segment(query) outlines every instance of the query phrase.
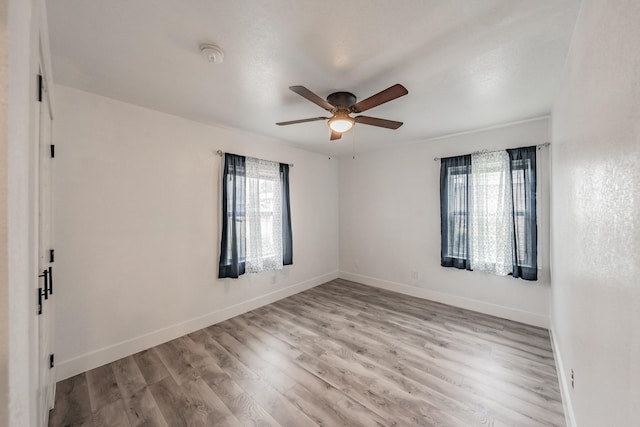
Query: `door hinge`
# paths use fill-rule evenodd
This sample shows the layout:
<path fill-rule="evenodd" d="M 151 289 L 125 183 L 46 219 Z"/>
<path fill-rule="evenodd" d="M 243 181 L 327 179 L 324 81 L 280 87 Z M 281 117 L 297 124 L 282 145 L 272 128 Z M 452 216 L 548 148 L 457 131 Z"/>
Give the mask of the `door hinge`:
<path fill-rule="evenodd" d="M 54 354 L 50 354 L 49 359 L 49 367 L 50 369 L 54 367 L 55 366 L 54 363 Z"/>
<path fill-rule="evenodd" d="M 50 145 L 50 156 L 51 158 L 55 158 L 55 145 Z"/>
<path fill-rule="evenodd" d="M 42 102 L 43 96 L 43 89 L 44 91 L 43 82 L 43 76 L 40 74 L 37 75 L 38 87 L 38 93 L 37 98 L 38 96 L 38 102 Z"/>
<path fill-rule="evenodd" d="M 54 254 L 54 249 L 50 249 L 49 254 L 49 262 L 52 263 L 53 263 L 55 259 Z"/>

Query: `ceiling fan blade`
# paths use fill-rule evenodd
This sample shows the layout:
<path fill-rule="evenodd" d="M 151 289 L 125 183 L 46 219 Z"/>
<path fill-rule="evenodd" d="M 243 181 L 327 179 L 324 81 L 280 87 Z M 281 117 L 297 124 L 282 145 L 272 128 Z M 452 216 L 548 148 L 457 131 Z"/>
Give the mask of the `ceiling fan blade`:
<path fill-rule="evenodd" d="M 339 139 L 342 137 L 342 133 L 338 132 L 332 130 L 330 139 L 331 141 Z"/>
<path fill-rule="evenodd" d="M 360 113 L 405 95 L 408 94 L 408 90 L 400 84 L 396 84 L 390 87 L 355 104 L 351 108 L 351 112 Z"/>
<path fill-rule="evenodd" d="M 288 125 L 302 123 L 330 119 L 327 117 L 313 117 L 315 118 L 311 118 L 296 120 L 284 122 L 279 122 L 275 124 L 281 126 Z"/>
<path fill-rule="evenodd" d="M 303 86 L 290 86 L 289 89 L 308 100 L 314 103 L 327 111 L 331 111 L 336 110 L 334 106 L 311 91 Z"/>
<path fill-rule="evenodd" d="M 404 124 L 401 122 L 395 121 L 366 116 L 357 116 L 353 119 L 358 123 L 360 123 L 374 126 L 387 128 L 392 129 L 397 129 Z"/>

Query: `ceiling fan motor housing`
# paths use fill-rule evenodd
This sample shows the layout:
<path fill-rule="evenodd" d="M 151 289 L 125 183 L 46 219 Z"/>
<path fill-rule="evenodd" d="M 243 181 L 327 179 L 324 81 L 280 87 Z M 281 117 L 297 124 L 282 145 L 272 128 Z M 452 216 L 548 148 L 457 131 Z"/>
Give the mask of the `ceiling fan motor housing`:
<path fill-rule="evenodd" d="M 356 103 L 356 96 L 349 92 L 336 92 L 327 96 L 327 101 L 338 109 L 347 109 Z"/>

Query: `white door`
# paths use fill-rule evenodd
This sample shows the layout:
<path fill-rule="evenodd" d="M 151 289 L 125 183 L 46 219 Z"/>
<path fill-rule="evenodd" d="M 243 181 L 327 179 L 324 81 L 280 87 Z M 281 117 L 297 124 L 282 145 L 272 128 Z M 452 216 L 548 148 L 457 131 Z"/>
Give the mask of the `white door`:
<path fill-rule="evenodd" d="M 37 292 L 39 292 L 41 304 L 39 308 L 38 321 L 38 406 L 40 425 L 46 427 L 48 423 L 49 410 L 53 407 L 54 401 L 55 375 L 52 363 L 53 348 L 52 344 L 53 318 L 54 307 L 53 302 L 55 286 L 54 261 L 54 255 L 52 241 L 52 154 L 52 117 L 47 87 L 47 80 L 41 68 L 41 89 L 39 97 L 39 138 L 38 143 L 37 168 L 38 194 L 37 198 L 38 210 L 37 226 L 39 279 Z"/>

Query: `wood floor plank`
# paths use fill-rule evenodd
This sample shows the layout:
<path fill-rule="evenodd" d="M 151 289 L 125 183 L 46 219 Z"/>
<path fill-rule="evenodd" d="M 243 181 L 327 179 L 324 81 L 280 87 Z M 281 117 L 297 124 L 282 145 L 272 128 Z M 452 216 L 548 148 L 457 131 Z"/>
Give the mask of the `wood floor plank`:
<path fill-rule="evenodd" d="M 405 402 L 398 402 L 388 396 L 389 390 L 384 390 L 380 388 L 363 386 L 368 382 L 367 378 L 357 377 L 353 372 L 330 365 L 323 361 L 303 355 L 296 359 L 301 366 L 319 376 L 328 383 L 384 419 L 390 419 L 397 420 L 406 425 L 422 425 L 433 426 L 437 425 L 435 419 L 413 411 L 406 411 L 406 405 L 402 407 Z"/>
<path fill-rule="evenodd" d="M 93 427 L 95 426 L 93 418 L 93 415 L 89 415 L 77 421 L 61 424 L 65 427 Z M 50 421 L 50 425 L 52 425 L 52 421 Z"/>
<path fill-rule="evenodd" d="M 131 427 L 127 417 L 125 408 L 122 400 L 116 400 L 116 401 L 103 405 L 96 411 L 94 411 L 93 420 L 95 427 Z"/>
<path fill-rule="evenodd" d="M 242 425 L 236 416 L 232 412 L 232 407 L 227 406 L 211 389 L 201 378 L 196 378 L 182 385 L 186 395 L 199 404 L 203 404 L 207 413 L 207 425 L 238 427 Z"/>
<path fill-rule="evenodd" d="M 223 323 L 228 326 L 225 331 L 233 336 L 245 345 L 251 347 L 255 344 L 258 345 L 261 356 L 267 359 L 274 357 L 279 357 L 283 353 L 287 354 L 294 358 L 298 356 L 301 352 L 291 345 L 266 333 L 262 330 L 254 325 L 247 319 L 242 316 L 238 316 Z"/>
<path fill-rule="evenodd" d="M 154 348 L 162 362 L 175 382 L 180 385 L 184 382 L 192 379 L 197 373 L 197 367 L 192 364 L 193 357 L 186 357 L 187 351 L 182 344 L 183 344 L 184 337 L 161 344 Z"/>
<path fill-rule="evenodd" d="M 96 412 L 104 406 L 115 402 L 121 399 L 121 395 L 115 376 L 113 369 L 113 365 L 109 364 L 91 370 L 86 373 L 87 382 L 92 411 Z"/>
<path fill-rule="evenodd" d="M 530 375 L 512 370 L 506 369 L 493 361 L 486 358 L 486 356 L 470 358 L 465 352 L 452 352 L 448 349 L 440 346 L 429 346 L 425 344 L 425 349 L 420 349 L 408 342 L 394 336 L 387 331 L 379 329 L 370 328 L 368 329 L 361 329 L 361 333 L 367 336 L 370 342 L 376 342 L 386 344 L 390 346 L 389 342 L 394 342 L 403 351 L 403 355 L 412 353 L 420 359 L 427 357 L 432 358 L 432 362 L 437 364 L 442 362 L 448 365 L 451 371 L 459 371 L 462 369 L 470 369 L 474 370 L 474 375 L 479 372 L 483 372 L 488 376 L 494 376 L 498 371 L 501 375 L 507 373 L 512 382 L 519 384 L 524 383 L 528 383 L 532 388 L 549 387 L 554 388 L 553 393 L 557 393 L 557 382 L 547 383 L 541 382 L 536 379 L 532 384 Z M 311 322 L 309 327 L 315 327 L 314 319 L 303 319 L 299 321 L 305 323 Z M 381 340 L 381 336 L 385 338 Z"/>
<path fill-rule="evenodd" d="M 285 392 L 295 385 L 295 381 L 285 374 L 274 369 L 267 361 L 227 333 L 225 331 L 215 339 L 225 350 L 267 382 L 274 388 L 281 392 Z"/>
<path fill-rule="evenodd" d="M 301 353 L 281 349 L 279 353 L 267 359 L 272 365 L 291 378 L 295 379 L 297 383 L 294 388 L 285 393 L 296 406 L 318 425 L 340 425 L 344 422 L 349 421 L 346 425 L 359 425 L 366 419 L 368 425 L 375 425 L 383 422 L 381 418 L 350 398 L 346 399 L 350 402 L 342 402 L 343 407 L 349 407 L 353 413 L 345 414 L 336 413 L 335 403 L 344 399 L 343 394 L 335 388 L 310 372 L 302 368 L 293 361 Z M 251 330 L 253 335 L 257 337 L 264 337 L 267 332 L 247 323 L 247 330 Z M 261 349 L 265 348 L 266 344 L 258 339 L 251 340 L 252 347 L 256 352 L 261 354 Z M 312 402 L 303 402 L 299 400 L 300 393 L 307 396 L 311 394 L 316 396 Z M 241 331 L 236 330 L 229 332 L 237 337 L 241 336 Z M 272 336 L 269 342 L 276 338 Z"/>
<path fill-rule="evenodd" d="M 212 358 L 208 358 L 199 368 L 201 378 L 218 396 L 226 405 L 245 391 L 232 379 L 228 372 L 218 366 Z"/>
<path fill-rule="evenodd" d="M 234 424 L 239 422 L 246 425 L 279 425 L 277 421 L 260 405 L 256 402 L 252 395 L 241 389 L 230 378 L 238 378 L 242 384 L 254 394 L 260 389 L 266 386 L 257 375 L 239 362 L 221 345 L 212 339 L 208 332 L 205 336 L 192 335 L 184 338 L 192 340 L 191 336 L 205 341 L 205 345 L 199 346 L 193 344 L 192 348 L 198 360 L 197 367 L 199 377 L 183 383 L 183 387 L 186 392 L 191 393 L 191 397 L 204 396 L 209 400 L 211 410 L 211 422 L 217 418 L 216 424 Z M 232 375 L 228 379 L 223 376 L 218 364 L 224 367 Z M 220 415 L 226 411 L 230 411 L 224 416 Z M 222 389 L 227 386 L 231 391 Z M 202 378 L 208 379 L 209 383 Z M 203 351 L 207 352 L 206 356 Z"/>
<path fill-rule="evenodd" d="M 283 425 L 287 425 L 308 426 L 315 426 L 316 424 L 284 397 L 275 384 L 268 379 L 276 373 L 270 371 L 269 376 L 263 377 L 267 368 L 262 364 L 254 370 L 250 369 L 221 343 L 217 343 L 210 363 L 200 368 L 202 377 L 211 387 L 217 393 L 223 397 L 223 401 L 229 406 L 237 405 L 241 402 L 245 402 L 246 398 L 239 398 L 242 393 L 247 393 L 279 423 Z M 240 351 L 246 354 L 246 350 L 242 351 L 236 343 L 234 347 L 236 354 Z M 290 385 L 285 388 L 290 388 L 295 382 L 288 380 L 286 384 Z M 214 358 L 219 361 L 225 370 L 221 368 L 215 363 Z M 233 394 L 228 396 L 228 390 L 233 390 Z M 225 331 L 221 336 L 228 336 Z M 212 337 L 207 338 L 213 342 Z M 280 374 L 283 378 L 287 376 Z M 229 372 L 230 377 L 225 373 Z"/>
<path fill-rule="evenodd" d="M 150 349 L 134 354 L 133 357 L 147 384 L 150 385 L 163 379 L 170 375 L 166 367 L 159 357 L 155 349 Z"/>
<path fill-rule="evenodd" d="M 371 353 L 372 349 L 378 348 L 378 344 L 382 343 L 383 344 L 388 343 L 385 341 L 380 341 L 379 334 L 371 334 L 368 343 L 364 340 L 362 344 L 369 344 L 362 346 L 369 348 L 362 353 Z M 421 367 L 422 361 L 410 358 L 408 358 L 408 354 L 400 352 L 397 356 L 404 362 L 408 362 L 410 366 L 412 365 L 422 369 L 426 372 L 429 372 L 427 367 Z M 413 371 L 411 375 L 424 381 L 424 377 L 419 376 L 420 372 L 410 367 L 405 367 L 402 369 Z M 442 357 L 435 357 L 430 360 L 430 365 L 434 365 L 437 366 L 442 363 Z M 379 351 L 374 358 L 379 360 L 385 358 L 385 354 Z M 459 371 L 462 365 L 453 365 L 450 371 Z M 347 337 L 341 342 L 345 345 L 349 345 L 351 340 Z M 494 392 L 494 394 L 500 394 L 499 388 L 505 384 L 501 384 Z M 442 369 L 435 370 L 440 374 L 445 371 Z M 469 368 L 475 375 L 477 371 L 471 368 Z M 422 354 L 422 359 L 428 356 L 427 354 Z M 355 339 L 358 340 L 363 340 L 362 336 Z M 522 404 L 527 406 L 527 402 L 520 402 Z M 491 376 L 496 372 L 490 372 Z M 397 353 L 394 349 L 393 352 Z M 407 350 L 406 346 L 404 349 Z"/>
<path fill-rule="evenodd" d="M 161 426 L 264 425 L 303 427 L 332 426 L 493 426 L 553 427 L 566 426 L 548 330 L 338 279 L 58 383 L 55 409 L 51 412 L 50 426 L 85 425 Z"/>
<path fill-rule="evenodd" d="M 343 426 L 347 427 L 356 426 L 376 426 L 397 425 L 397 422 L 390 420 L 386 421 L 381 417 L 350 398 L 343 397 L 334 401 L 326 399 L 310 391 L 305 387 L 298 384 L 286 393 L 287 397 L 302 411 L 305 413 L 320 426 Z M 345 411 L 339 410 L 346 407 L 350 409 L 355 407 L 356 410 Z M 340 401 L 340 405 L 336 404 Z M 344 400 L 348 402 L 341 402 Z"/>
<path fill-rule="evenodd" d="M 421 318 L 424 314 L 425 308 L 441 315 L 445 322 L 473 333 L 486 333 L 495 337 L 506 337 L 520 343 L 530 345 L 534 344 L 539 348 L 550 351 L 551 347 L 547 331 L 543 329 L 479 313 L 452 307 L 437 303 L 418 299 L 384 290 L 380 290 L 373 296 L 364 285 L 338 279 L 336 282 L 345 284 L 351 291 L 355 290 L 368 301 L 379 306 L 388 307 Z M 336 283 L 330 283 L 329 287 L 336 286 Z"/>
<path fill-rule="evenodd" d="M 397 388 L 421 400 L 435 404 L 437 408 L 447 411 L 467 424 L 483 426 L 492 425 L 493 419 L 488 408 L 477 402 L 458 398 L 459 394 L 458 389 L 453 393 L 446 392 L 447 387 L 428 387 L 418 382 L 413 378 L 400 374 L 362 356 L 345 350 L 334 353 L 329 353 L 321 358 L 330 361 L 336 357 L 358 365 L 357 369 L 364 370 L 376 378 L 386 379 L 389 386 Z"/>
<path fill-rule="evenodd" d="M 355 380 L 362 390 L 366 390 L 368 394 L 376 393 L 388 400 L 392 406 L 391 410 L 387 409 L 395 419 L 399 417 L 398 411 L 402 414 L 412 413 L 434 425 L 468 426 L 470 417 L 465 416 L 462 407 L 457 406 L 454 417 L 445 411 L 446 407 L 440 408 L 434 405 L 434 401 L 415 394 L 405 388 L 405 384 L 396 382 L 376 373 L 371 364 L 363 365 L 356 362 L 352 359 L 342 358 L 330 353 L 321 356 L 320 359 L 328 365 L 336 368 L 342 373 Z"/>
<path fill-rule="evenodd" d="M 269 336 L 259 329 L 248 323 L 232 319 L 229 323 L 234 325 L 241 324 L 243 328 L 226 328 L 227 333 L 264 360 L 269 365 L 265 369 L 293 379 L 292 385 L 297 384 L 300 379 L 300 371 L 290 369 L 295 364 L 279 363 L 285 358 L 297 357 L 301 353 L 288 347 L 285 343 Z M 279 422 L 284 425 L 317 426 L 305 413 L 301 411 L 280 393 L 274 391 L 259 395 L 258 400 L 269 413 Z M 279 351 L 269 346 L 274 345 L 281 350 Z M 268 344 L 261 340 L 261 338 L 265 340 Z"/>
<path fill-rule="evenodd" d="M 213 418 L 210 410 L 201 397 L 191 392 L 185 392 L 184 388 L 176 383 L 171 376 L 166 378 L 150 386 L 149 388 L 165 420 L 170 427 L 205 426 L 213 425 L 211 423 Z M 223 421 L 222 417 L 217 421 Z"/>
<path fill-rule="evenodd" d="M 156 402 L 147 386 L 129 395 L 122 400 L 125 405 L 125 410 L 131 427 L 154 426 L 160 426 L 158 427 L 168 426 L 158 407 Z"/>
<path fill-rule="evenodd" d="M 126 400 L 142 389 L 146 387 L 147 384 L 133 357 L 130 356 L 116 361 L 111 364 L 113 369 L 114 375 L 121 394 L 122 398 Z"/>
<path fill-rule="evenodd" d="M 69 425 L 93 425 L 93 421 L 91 415 L 91 407 L 87 382 L 85 373 L 71 377 L 58 383 L 57 386 L 54 409 L 50 413 L 50 425 L 56 426 Z"/>
<path fill-rule="evenodd" d="M 349 340 L 347 339 L 342 343 L 346 345 L 350 344 L 349 343 Z M 369 344 L 370 344 L 369 349 L 371 345 L 372 343 L 375 347 L 376 344 L 372 339 Z M 382 355 L 382 358 L 384 358 L 384 355 Z M 311 321 L 312 323 L 313 325 L 313 321 Z M 365 347 L 367 346 L 362 346 Z M 415 371 L 414 374 L 416 373 Z M 379 354 L 378 356 L 380 356 Z"/>
<path fill-rule="evenodd" d="M 234 399 L 230 404 L 233 413 L 244 425 L 255 426 L 281 426 L 262 406 L 258 405 L 253 397 L 245 392 Z"/>
<path fill-rule="evenodd" d="M 324 346 L 325 342 L 322 336 L 317 333 L 302 327 L 299 323 L 291 321 L 285 318 L 279 317 L 277 313 L 256 310 L 247 316 L 254 324 L 272 334 L 303 353 L 315 355 L 320 355 L 326 351 Z"/>

